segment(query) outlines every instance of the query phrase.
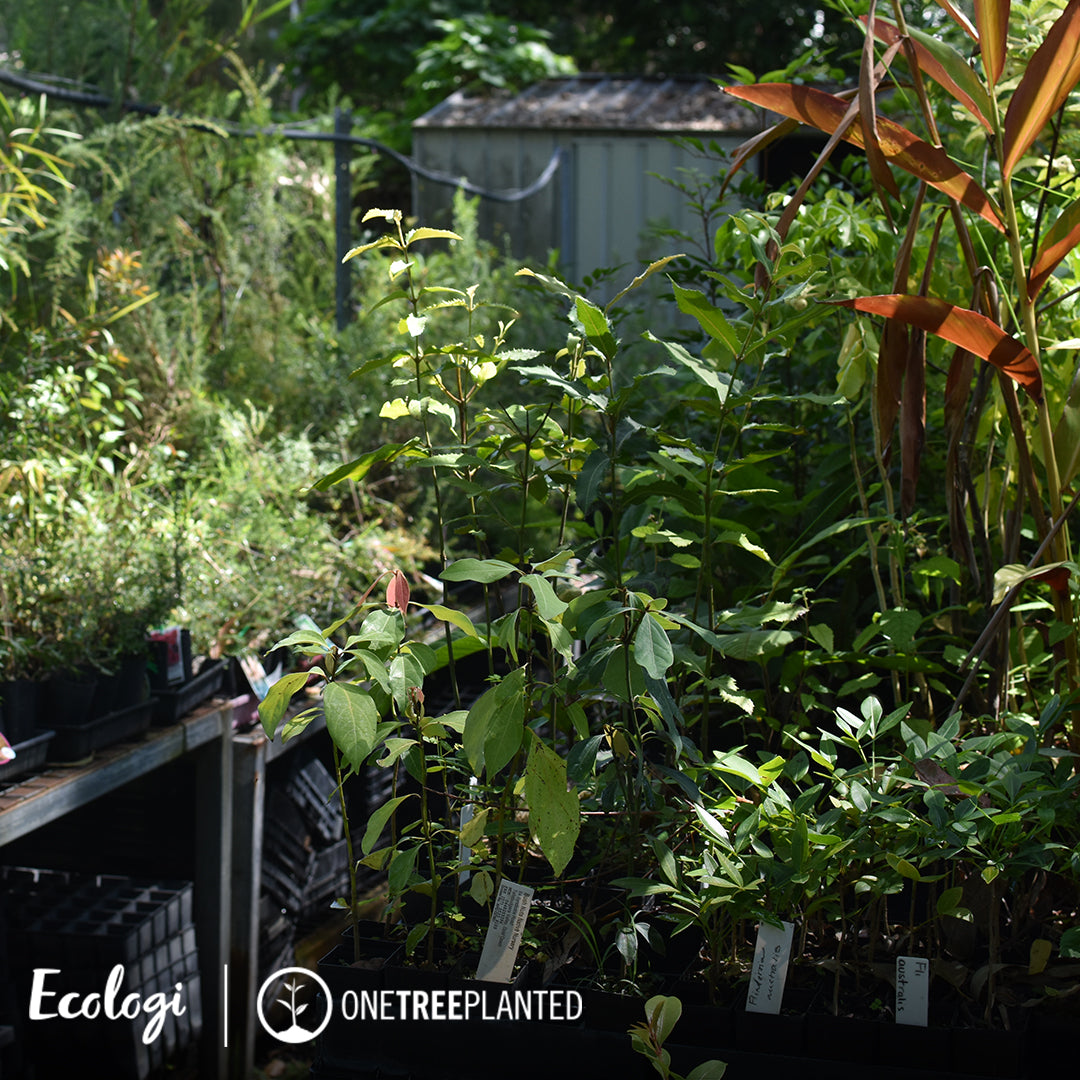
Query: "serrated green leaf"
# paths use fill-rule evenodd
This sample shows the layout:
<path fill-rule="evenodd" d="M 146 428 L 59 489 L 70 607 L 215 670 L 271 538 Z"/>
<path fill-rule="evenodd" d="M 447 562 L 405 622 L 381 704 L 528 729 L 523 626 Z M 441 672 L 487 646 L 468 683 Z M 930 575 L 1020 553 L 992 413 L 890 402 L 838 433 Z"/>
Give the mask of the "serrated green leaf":
<path fill-rule="evenodd" d="M 739 353 L 741 346 L 736 333 L 721 310 L 709 302 L 708 298 L 701 292 L 673 284 L 673 289 L 679 310 L 695 318 L 704 330 L 713 338 L 722 343 L 726 350 L 733 356 Z"/>
<path fill-rule="evenodd" d="M 407 245 L 411 245 L 414 241 L 430 239 L 446 239 L 460 241 L 463 239 L 460 235 L 452 231 L 425 227 L 419 227 L 411 230 L 406 234 L 405 241 Z"/>

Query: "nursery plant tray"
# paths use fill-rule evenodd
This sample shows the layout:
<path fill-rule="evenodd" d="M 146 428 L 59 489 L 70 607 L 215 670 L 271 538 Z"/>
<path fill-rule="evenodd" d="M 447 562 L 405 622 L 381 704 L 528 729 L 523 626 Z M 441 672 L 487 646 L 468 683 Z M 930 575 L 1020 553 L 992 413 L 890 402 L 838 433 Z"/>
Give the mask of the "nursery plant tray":
<path fill-rule="evenodd" d="M 0 784 L 42 768 L 46 761 L 49 743 L 55 733 L 51 730 L 39 732 L 31 738 L 14 745 L 16 757 L 12 760 L 0 765 Z"/>
<path fill-rule="evenodd" d="M 150 726 L 152 702 L 146 701 L 134 705 L 83 725 L 54 725 L 55 734 L 48 751 L 48 761 L 55 763 L 69 763 L 83 760 L 95 751 L 119 742 L 131 739 L 145 732 Z"/>
<path fill-rule="evenodd" d="M 225 672 L 225 660 L 219 660 L 206 665 L 200 673 L 190 680 L 176 687 L 153 690 L 153 724 L 158 725 L 167 725 L 175 723 L 216 692 L 222 684 Z"/>

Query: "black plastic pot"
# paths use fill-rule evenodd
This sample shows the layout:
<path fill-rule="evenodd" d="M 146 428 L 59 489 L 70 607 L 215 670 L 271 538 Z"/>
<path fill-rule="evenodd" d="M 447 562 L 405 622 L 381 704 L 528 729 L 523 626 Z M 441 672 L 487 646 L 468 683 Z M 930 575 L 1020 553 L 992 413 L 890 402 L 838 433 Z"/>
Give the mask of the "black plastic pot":
<path fill-rule="evenodd" d="M 39 707 L 40 684 L 32 680 L 21 678 L 0 683 L 0 700 L 3 718 L 0 727 L 12 745 L 31 738 L 36 732 Z"/>
<path fill-rule="evenodd" d="M 56 672 L 42 683 L 40 688 L 38 720 L 39 726 L 46 726 L 55 730 L 60 727 L 75 727 L 90 723 L 94 718 L 93 707 L 98 678 L 91 668 Z"/>

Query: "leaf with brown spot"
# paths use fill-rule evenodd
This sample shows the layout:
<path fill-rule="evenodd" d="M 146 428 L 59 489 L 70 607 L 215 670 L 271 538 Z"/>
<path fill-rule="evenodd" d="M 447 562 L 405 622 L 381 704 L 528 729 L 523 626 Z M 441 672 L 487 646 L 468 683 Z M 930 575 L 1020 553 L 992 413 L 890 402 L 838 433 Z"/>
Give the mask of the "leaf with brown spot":
<path fill-rule="evenodd" d="M 1049 119 L 1064 103 L 1080 78 L 1080 0 L 1070 0 L 1069 4 L 1051 27 L 1042 43 L 1028 62 L 1019 84 L 1011 97 L 1004 124 L 1002 175 L 1007 178 L 1040 134 Z"/>
<path fill-rule="evenodd" d="M 878 133 L 882 151 L 889 160 L 964 205 L 1002 231 L 1004 227 L 999 213 L 988 195 L 971 176 L 954 163 L 943 150 L 920 139 L 907 129 L 886 118 L 878 118 Z M 727 94 L 801 121 L 831 135 L 844 122 L 847 106 L 838 97 L 810 87 L 783 83 L 725 87 Z M 852 125 L 843 137 L 856 146 L 863 147 L 862 133 L 858 126 Z"/>
<path fill-rule="evenodd" d="M 1003 70 L 1007 49 L 1010 6 L 1009 0 L 974 0 L 975 19 L 984 66 L 991 88 L 997 83 Z"/>
<path fill-rule="evenodd" d="M 929 333 L 963 347 L 992 364 L 1022 386 L 1034 400 L 1040 401 L 1043 393 L 1041 372 L 1037 361 L 1026 347 L 989 319 L 974 311 L 954 306 L 934 298 L 906 295 L 891 294 L 857 298 L 832 302 L 861 312 L 898 320 L 919 327 Z"/>
<path fill-rule="evenodd" d="M 1028 298 L 1033 301 L 1061 261 L 1080 241 L 1080 198 L 1069 205 L 1045 234 L 1030 268 L 1028 278 Z"/>

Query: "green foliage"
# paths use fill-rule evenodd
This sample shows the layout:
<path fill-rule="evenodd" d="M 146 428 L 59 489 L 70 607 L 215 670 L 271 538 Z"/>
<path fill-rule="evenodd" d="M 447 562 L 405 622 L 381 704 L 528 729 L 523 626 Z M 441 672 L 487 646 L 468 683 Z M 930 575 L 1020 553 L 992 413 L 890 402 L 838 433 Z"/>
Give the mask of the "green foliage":
<path fill-rule="evenodd" d="M 474 90 L 490 87 L 516 92 L 537 79 L 576 74 L 573 58 L 555 54 L 547 45 L 550 34 L 531 25 L 484 13 L 468 13 L 454 18 L 437 20 L 434 25 L 444 36 L 430 41 L 415 53 L 415 67 L 404 82 L 413 93 L 410 109 L 417 116 L 444 99 L 451 90 L 463 88 Z"/>

